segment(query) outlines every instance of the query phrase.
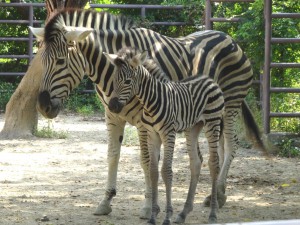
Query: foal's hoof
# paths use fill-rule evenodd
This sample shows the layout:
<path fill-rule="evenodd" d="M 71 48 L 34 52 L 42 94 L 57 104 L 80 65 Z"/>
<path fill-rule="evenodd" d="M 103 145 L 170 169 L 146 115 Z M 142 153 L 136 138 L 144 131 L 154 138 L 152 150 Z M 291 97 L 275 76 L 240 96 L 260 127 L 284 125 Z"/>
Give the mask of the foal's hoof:
<path fill-rule="evenodd" d="M 148 220 L 147 225 L 155 225 L 156 224 L 155 219 L 152 218 Z"/>
<path fill-rule="evenodd" d="M 220 195 L 220 193 L 217 198 L 218 202 L 219 209 L 220 208 L 222 208 L 226 202 L 227 198 L 227 196 L 223 194 L 224 195 Z M 210 195 L 208 196 L 207 196 L 203 202 L 204 207 L 210 207 L 211 197 L 211 195 Z"/>
<path fill-rule="evenodd" d="M 162 225 L 170 225 L 171 224 L 171 220 L 169 219 L 165 219 Z"/>

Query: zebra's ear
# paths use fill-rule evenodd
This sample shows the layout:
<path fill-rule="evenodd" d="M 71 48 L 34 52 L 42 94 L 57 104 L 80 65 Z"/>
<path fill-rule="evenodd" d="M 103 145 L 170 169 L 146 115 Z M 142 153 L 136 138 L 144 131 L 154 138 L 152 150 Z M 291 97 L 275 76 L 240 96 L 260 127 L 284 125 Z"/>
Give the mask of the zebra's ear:
<path fill-rule="evenodd" d="M 139 66 L 139 65 L 143 65 L 146 60 L 148 56 L 148 52 L 146 51 L 139 53 L 135 55 L 132 59 L 130 65 L 131 63 L 131 66 L 135 67 L 135 68 Z"/>
<path fill-rule="evenodd" d="M 117 61 L 118 58 L 118 55 L 114 54 L 111 54 L 104 52 L 103 53 L 110 62 L 114 65 L 118 66 L 118 61 L 117 63 L 118 59 Z"/>
<path fill-rule="evenodd" d="M 45 31 L 44 28 L 36 28 L 29 26 L 29 28 L 33 34 L 39 41 L 43 41 L 44 39 L 44 35 Z"/>
<path fill-rule="evenodd" d="M 146 60 L 148 56 L 148 51 L 143 51 L 140 56 L 141 65 L 142 63 L 143 65 Z"/>
<path fill-rule="evenodd" d="M 66 26 L 65 29 L 66 33 L 65 34 L 65 36 L 68 42 L 69 43 L 76 41 L 74 42 L 79 42 L 85 39 L 93 30 L 92 28 L 78 27 L 74 27 Z"/>

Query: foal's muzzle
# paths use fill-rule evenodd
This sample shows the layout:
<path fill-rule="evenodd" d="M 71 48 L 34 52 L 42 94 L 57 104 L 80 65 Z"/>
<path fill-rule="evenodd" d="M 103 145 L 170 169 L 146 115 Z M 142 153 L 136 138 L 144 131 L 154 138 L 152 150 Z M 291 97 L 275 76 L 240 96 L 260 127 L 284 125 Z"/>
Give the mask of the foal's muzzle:
<path fill-rule="evenodd" d="M 108 107 L 111 112 L 116 113 L 120 113 L 122 110 L 124 106 L 122 103 L 120 103 L 118 98 L 116 97 L 112 98 L 109 102 Z"/>

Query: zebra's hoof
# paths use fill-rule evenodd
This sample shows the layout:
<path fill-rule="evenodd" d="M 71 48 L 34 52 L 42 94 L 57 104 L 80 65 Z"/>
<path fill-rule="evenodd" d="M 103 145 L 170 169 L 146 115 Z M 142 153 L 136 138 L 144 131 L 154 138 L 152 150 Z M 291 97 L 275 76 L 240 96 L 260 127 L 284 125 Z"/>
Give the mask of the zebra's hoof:
<path fill-rule="evenodd" d="M 152 210 L 151 208 L 147 208 L 145 207 L 141 209 L 140 214 L 140 219 L 150 219 L 151 218 Z"/>
<path fill-rule="evenodd" d="M 217 222 L 217 217 L 215 216 L 209 216 L 209 218 L 208 223 L 211 224 L 216 224 Z"/>
<path fill-rule="evenodd" d="M 165 219 L 162 225 L 170 225 L 171 224 L 171 220 L 169 219 Z"/>
<path fill-rule="evenodd" d="M 99 205 L 96 210 L 94 214 L 95 215 L 107 215 L 112 212 L 112 209 L 110 205 L 106 204 L 99 204 Z"/>
<path fill-rule="evenodd" d="M 184 223 L 185 221 L 185 219 L 186 217 L 180 213 L 180 215 L 179 213 L 174 221 L 174 223 L 181 224 L 179 223 Z"/>
<path fill-rule="evenodd" d="M 220 195 L 220 193 L 217 198 L 218 202 L 218 203 L 219 208 L 221 208 L 225 205 L 227 198 L 227 196 L 223 194 L 224 195 Z M 204 207 L 210 207 L 211 197 L 211 195 L 210 195 L 208 196 L 207 196 L 203 202 Z"/>
<path fill-rule="evenodd" d="M 150 218 L 152 219 L 148 220 L 147 225 L 155 225 L 156 223 L 155 219 L 154 218 Z"/>

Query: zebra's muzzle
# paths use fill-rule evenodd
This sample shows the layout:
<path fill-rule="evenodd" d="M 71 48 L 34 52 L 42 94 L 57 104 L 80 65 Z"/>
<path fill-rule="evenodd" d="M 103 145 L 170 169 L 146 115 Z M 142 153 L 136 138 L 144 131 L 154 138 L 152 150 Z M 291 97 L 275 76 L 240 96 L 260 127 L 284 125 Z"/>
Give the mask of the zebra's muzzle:
<path fill-rule="evenodd" d="M 38 99 L 37 108 L 40 113 L 47 118 L 51 119 L 56 117 L 58 114 L 60 110 L 61 102 L 59 99 L 51 99 L 50 94 L 48 91 L 43 91 L 39 93 Z"/>
<path fill-rule="evenodd" d="M 118 98 L 116 97 L 112 98 L 109 102 L 108 107 L 111 112 L 116 113 L 120 113 L 122 110 L 124 106 L 122 103 L 120 103 Z"/>

